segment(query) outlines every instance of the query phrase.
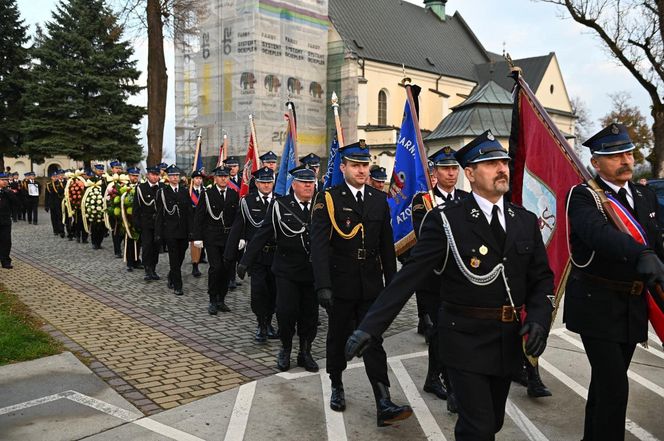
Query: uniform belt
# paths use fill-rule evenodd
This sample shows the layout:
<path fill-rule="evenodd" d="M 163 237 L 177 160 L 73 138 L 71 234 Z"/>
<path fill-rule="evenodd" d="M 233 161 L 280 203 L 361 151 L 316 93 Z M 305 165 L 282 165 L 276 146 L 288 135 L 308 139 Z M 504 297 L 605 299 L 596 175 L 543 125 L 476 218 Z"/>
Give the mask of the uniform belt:
<path fill-rule="evenodd" d="M 229 227 L 225 227 L 224 229 L 223 227 L 223 232 L 225 233 L 229 233 L 231 230 L 231 228 Z"/>
<path fill-rule="evenodd" d="M 262 248 L 263 252 L 267 253 L 275 251 L 277 247 L 275 246 L 277 245 L 267 245 Z"/>
<path fill-rule="evenodd" d="M 618 281 L 607 279 L 577 270 L 573 270 L 570 277 L 587 282 L 597 287 L 607 290 L 623 294 L 635 295 L 639 295 L 642 293 L 644 286 L 644 282 L 640 281 Z"/>
<path fill-rule="evenodd" d="M 357 260 L 365 260 L 368 258 L 372 258 L 378 256 L 378 249 L 373 249 L 357 248 L 359 249 L 347 250 L 348 251 L 342 250 L 335 250 L 334 254 L 336 255 L 353 258 Z"/>
<path fill-rule="evenodd" d="M 498 320 L 507 323 L 514 322 L 516 317 L 516 313 L 520 313 L 524 309 L 523 305 L 514 308 L 508 304 L 498 308 L 490 308 L 474 307 L 443 302 L 442 305 L 443 309 L 453 314 L 465 317 L 471 318 L 493 320 Z"/>

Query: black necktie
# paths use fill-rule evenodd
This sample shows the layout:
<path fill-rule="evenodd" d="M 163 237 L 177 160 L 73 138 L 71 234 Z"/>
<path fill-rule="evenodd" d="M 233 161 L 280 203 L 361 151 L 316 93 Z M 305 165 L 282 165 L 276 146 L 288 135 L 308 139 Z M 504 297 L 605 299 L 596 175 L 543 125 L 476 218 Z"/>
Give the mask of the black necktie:
<path fill-rule="evenodd" d="M 301 204 L 303 207 L 303 211 L 306 217 L 308 218 L 309 216 L 309 210 L 308 205 L 309 207 L 309 202 L 302 202 Z"/>
<path fill-rule="evenodd" d="M 357 191 L 356 198 L 361 211 L 363 211 L 363 200 L 362 193 L 361 191 Z"/>
<path fill-rule="evenodd" d="M 499 207 L 495 204 L 492 209 L 492 218 L 490 224 L 491 229 L 494 236 L 498 244 L 502 249 L 504 245 L 506 235 L 505 231 L 502 226 L 499 219 Z"/>
<path fill-rule="evenodd" d="M 262 196 L 264 205 L 267 206 L 269 204 L 268 197 L 269 196 Z"/>
<path fill-rule="evenodd" d="M 452 195 L 451 193 L 448 193 L 445 199 L 446 202 L 451 202 L 453 200 Z"/>
<path fill-rule="evenodd" d="M 224 190 L 220 190 L 220 195 L 222 203 L 225 202 L 225 192 Z"/>
<path fill-rule="evenodd" d="M 622 187 L 618 192 L 618 199 L 621 204 L 627 209 L 631 211 L 632 211 L 632 208 L 628 201 L 626 188 Z"/>

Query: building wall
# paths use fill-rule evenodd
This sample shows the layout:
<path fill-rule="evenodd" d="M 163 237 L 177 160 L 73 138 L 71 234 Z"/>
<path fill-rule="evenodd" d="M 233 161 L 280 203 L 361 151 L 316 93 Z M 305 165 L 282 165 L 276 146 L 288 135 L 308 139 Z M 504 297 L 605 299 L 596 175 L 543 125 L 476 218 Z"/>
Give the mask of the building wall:
<path fill-rule="evenodd" d="M 400 127 L 406 98 L 405 90 L 400 84 L 403 77 L 402 67 L 373 61 L 365 61 L 364 71 L 365 83 L 358 86 L 360 100 L 358 108 L 358 125 L 377 125 L 378 119 L 378 94 L 382 89 L 387 93 L 387 125 L 391 126 Z M 425 130 L 433 130 L 448 113 L 450 108 L 463 102 L 475 85 L 474 82 L 447 77 L 442 77 L 438 82 L 438 91 L 450 96 L 445 97 L 431 91 L 436 89 L 436 81 L 440 76 L 430 73 L 407 69 L 406 74 L 414 83 L 422 88 L 419 99 L 420 105 L 420 129 Z"/>
<path fill-rule="evenodd" d="M 54 156 L 56 157 L 46 159 L 43 164 L 31 164 L 30 159 L 26 156 L 22 156 L 17 158 L 7 157 L 4 158 L 5 167 L 10 167 L 12 172 L 17 172 L 20 174 L 20 178 L 23 178 L 23 174 L 29 171 L 34 171 L 38 177 L 47 176 L 49 169 L 75 169 L 83 167 L 83 163 L 76 161 L 64 156 Z"/>

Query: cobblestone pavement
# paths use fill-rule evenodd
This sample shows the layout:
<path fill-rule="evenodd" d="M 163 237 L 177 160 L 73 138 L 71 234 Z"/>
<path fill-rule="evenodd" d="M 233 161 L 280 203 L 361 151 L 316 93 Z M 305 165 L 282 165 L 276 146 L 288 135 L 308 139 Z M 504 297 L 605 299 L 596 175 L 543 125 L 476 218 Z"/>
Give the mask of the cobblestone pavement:
<path fill-rule="evenodd" d="M 147 415 L 171 408 L 275 373 L 275 357 L 279 346 L 278 339 L 266 345 L 254 344 L 255 317 L 250 309 L 248 281 L 230 293 L 226 301 L 233 312 L 211 316 L 207 314 L 207 265 L 200 265 L 204 275 L 199 278 L 192 278 L 188 255 L 183 266 L 184 296 L 176 297 L 166 286 L 165 276 L 168 271 L 168 256 L 161 253 L 157 273 L 163 276 L 161 281 L 144 282 L 142 269 L 127 273 L 122 259 L 114 258 L 110 236 L 104 240 L 102 250 L 93 250 L 90 244 L 81 244 L 53 235 L 48 215 L 42 211 L 40 225 L 29 225 L 24 222 L 15 223 L 12 232 L 14 269 L 0 273 L 0 281 L 48 323 L 46 330 L 65 343 L 66 347 L 88 362 L 91 369 Z M 416 303 L 412 298 L 385 335 L 391 335 L 413 328 L 416 323 Z M 314 357 L 320 359 L 325 357 L 326 313 L 321 309 L 318 336 L 313 346 Z"/>

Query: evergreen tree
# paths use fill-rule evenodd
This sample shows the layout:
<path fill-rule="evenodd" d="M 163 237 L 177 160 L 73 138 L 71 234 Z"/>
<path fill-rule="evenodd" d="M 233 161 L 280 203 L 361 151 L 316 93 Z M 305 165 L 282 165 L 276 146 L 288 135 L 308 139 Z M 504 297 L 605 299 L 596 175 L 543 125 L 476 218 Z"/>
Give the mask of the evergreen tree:
<path fill-rule="evenodd" d="M 22 97 L 24 89 L 24 81 L 27 62 L 27 50 L 23 45 L 28 42 L 27 27 L 21 19 L 15 0 L 0 0 L 0 170 L 4 170 L 4 156 L 17 156 L 22 153 L 21 148 L 21 136 L 20 125 L 23 114 L 23 102 Z"/>
<path fill-rule="evenodd" d="M 46 31 L 38 28 L 31 54 L 32 65 L 26 90 L 26 116 L 23 126 L 26 136 L 25 145 L 31 157 L 36 160 L 60 154 L 82 161 L 117 159 L 128 162 L 139 162 L 143 152 L 138 139 L 139 134 L 138 125 L 144 113 L 144 108 L 128 104 L 126 99 L 142 90 L 136 83 L 140 74 L 131 58 L 133 49 L 128 42 L 121 40 L 123 30 L 103 0 L 61 0 L 52 15 L 52 20 L 45 24 Z"/>

